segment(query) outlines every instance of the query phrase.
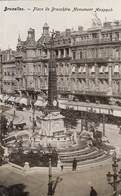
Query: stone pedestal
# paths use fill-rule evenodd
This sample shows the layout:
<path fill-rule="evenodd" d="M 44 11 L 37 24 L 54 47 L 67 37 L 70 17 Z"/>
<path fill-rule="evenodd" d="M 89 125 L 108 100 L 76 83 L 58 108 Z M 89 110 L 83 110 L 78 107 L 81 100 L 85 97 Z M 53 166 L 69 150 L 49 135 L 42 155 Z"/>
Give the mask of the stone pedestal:
<path fill-rule="evenodd" d="M 52 111 L 54 112 L 51 112 L 42 118 L 41 119 L 41 128 L 43 132 L 43 134 L 49 137 L 55 137 L 61 135 L 65 133 L 64 123 L 63 118 L 64 120 L 64 116 L 61 115 L 60 112 L 56 111 Z"/>

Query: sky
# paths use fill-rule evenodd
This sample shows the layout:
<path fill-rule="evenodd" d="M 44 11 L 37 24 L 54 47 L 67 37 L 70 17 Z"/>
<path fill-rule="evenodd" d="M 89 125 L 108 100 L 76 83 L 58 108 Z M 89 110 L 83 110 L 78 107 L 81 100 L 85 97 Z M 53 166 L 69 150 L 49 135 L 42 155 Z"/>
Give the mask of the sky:
<path fill-rule="evenodd" d="M 0 1 L 0 49 L 6 49 L 10 48 L 15 49 L 16 47 L 18 36 L 20 34 L 22 40 L 25 40 L 27 36 L 27 32 L 30 27 L 35 29 L 36 39 L 40 38 L 42 31 L 42 27 L 46 21 L 50 27 L 50 30 L 55 29 L 53 30 L 58 30 L 62 31 L 68 28 L 72 28 L 76 30 L 79 26 L 84 26 L 84 29 L 91 27 L 92 21 L 96 8 L 100 8 L 96 12 L 98 16 L 102 22 L 107 21 L 121 20 L 121 0 L 16 0 L 12 1 L 8 0 L 9 1 Z M 25 9 L 22 11 L 13 11 L 9 10 L 4 12 L 5 7 L 10 8 Z M 89 11 L 73 11 L 74 8 L 85 8 Z M 61 11 L 55 10 L 59 8 L 65 8 L 71 11 Z M 54 11 L 51 9 L 54 8 Z M 105 10 L 108 9 L 108 11 Z"/>

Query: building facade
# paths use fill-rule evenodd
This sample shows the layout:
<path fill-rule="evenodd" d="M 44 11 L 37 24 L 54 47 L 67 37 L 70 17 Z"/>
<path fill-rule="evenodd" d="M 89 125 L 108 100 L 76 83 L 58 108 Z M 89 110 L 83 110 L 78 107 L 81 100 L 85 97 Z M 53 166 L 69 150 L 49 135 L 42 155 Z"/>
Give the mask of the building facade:
<path fill-rule="evenodd" d="M 1 52 L 1 93 L 12 94 L 15 92 L 16 84 L 15 75 L 16 77 L 16 71 L 15 56 L 15 51 L 14 51 L 10 49 L 6 50 Z"/>
<path fill-rule="evenodd" d="M 77 31 L 67 29 L 63 32 L 56 31 L 55 33 L 54 46 L 56 66 L 57 78 L 57 84 L 58 96 L 63 98 L 67 98 L 71 100 L 87 101 L 94 102 L 98 101 L 101 103 L 108 103 L 112 97 L 120 101 L 121 95 L 121 21 L 105 22 L 102 25 L 98 18 L 94 18 L 93 23 L 91 28 L 84 30 L 82 26 L 79 26 Z M 21 40 L 20 35 L 19 37 L 16 51 L 2 51 L 2 57 L 3 81 L 2 79 L 3 91 L 5 93 L 16 93 L 23 94 L 27 96 L 34 96 L 35 98 L 43 93 L 47 93 L 48 89 L 48 71 L 50 55 L 50 34 L 49 27 L 46 22 L 43 28 L 43 32 L 39 40 L 35 41 L 35 30 L 31 28 L 28 30 L 28 34 L 26 40 L 24 41 Z"/>

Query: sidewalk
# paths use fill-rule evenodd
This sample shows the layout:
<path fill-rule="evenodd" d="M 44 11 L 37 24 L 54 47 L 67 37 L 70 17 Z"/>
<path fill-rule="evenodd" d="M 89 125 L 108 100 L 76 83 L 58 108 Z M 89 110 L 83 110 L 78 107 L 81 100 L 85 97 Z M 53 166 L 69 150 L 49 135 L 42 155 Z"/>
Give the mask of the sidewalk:
<path fill-rule="evenodd" d="M 119 134 L 119 129 L 116 125 L 106 124 L 105 127 L 105 135 L 110 143 L 108 144 L 115 147 L 116 149 L 117 154 L 120 158 L 121 156 L 121 134 Z M 99 129 L 101 132 L 103 128 L 102 129 L 102 124 Z"/>

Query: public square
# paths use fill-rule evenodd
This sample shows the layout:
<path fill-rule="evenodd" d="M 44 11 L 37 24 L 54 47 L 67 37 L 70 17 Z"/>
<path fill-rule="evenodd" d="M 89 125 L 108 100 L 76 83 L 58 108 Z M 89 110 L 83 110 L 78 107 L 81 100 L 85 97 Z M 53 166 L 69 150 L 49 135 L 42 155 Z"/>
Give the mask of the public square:
<path fill-rule="evenodd" d="M 5 196 L 11 196 L 8 192 L 10 185 L 21 184 L 26 185 L 26 190 L 30 196 L 98 196 L 121 196 L 121 102 L 121 20 L 108 21 L 107 18 L 103 21 L 93 9 L 84 8 L 85 12 L 89 11 L 90 14 L 93 10 L 92 19 L 88 14 L 91 25 L 83 28 L 82 23 L 85 18 L 83 14 L 82 20 L 76 28 L 63 26 L 64 30 L 57 29 L 58 25 L 63 25 L 63 24 L 56 20 L 52 31 L 53 13 L 58 17 L 63 16 L 58 14 L 62 9 L 66 15 L 66 9 L 54 8 L 55 11 L 49 15 L 49 20 L 52 19 L 50 25 L 47 21 L 42 25 L 38 24 L 38 18 L 36 14 L 32 16 L 36 21 L 33 28 L 27 26 L 31 24 L 31 8 L 26 8 L 30 15 L 29 20 L 24 17 L 25 21 L 18 17 L 21 24 L 26 26 L 27 35 L 23 37 L 15 30 L 16 46 L 14 50 L 10 48 L 4 50 L 0 48 L 0 186 L 0 194 L 2 185 L 7 187 Z M 13 27 L 10 22 L 8 30 L 8 37 L 14 34 Z M 72 15 L 75 19 L 75 25 L 81 17 Z M 69 15 L 68 23 L 72 22 Z M 49 9 L 47 6 L 45 10 L 49 13 Z M 36 27 L 39 32 L 34 32 Z M 64 17 L 64 26 L 66 21 Z M 10 40 L 5 37 L 6 41 Z M 3 13 L 4 20 L 6 18 Z M 68 11 L 72 10 L 69 7 Z M 13 196 L 19 196 L 14 194 Z M 108 10 L 113 11 L 113 9 Z"/>
<path fill-rule="evenodd" d="M 77 166 L 77 171 L 72 171 L 72 167 L 66 168 L 62 171 L 58 168 L 54 168 L 52 169 L 53 179 L 55 180 L 59 175 L 62 180 L 57 184 L 56 190 L 54 195 L 59 196 L 88 196 L 90 191 L 90 186 L 94 186 L 94 187 L 100 196 L 102 195 L 109 196 L 112 194 L 112 188 L 107 182 L 106 175 L 110 170 L 112 173 L 112 158 L 103 161 L 82 166 Z M 34 170 L 26 171 L 17 167 L 11 167 L 10 165 L 6 164 L 0 167 L 0 174 L 1 178 L 0 183 L 3 184 L 8 185 L 16 183 L 22 183 L 26 185 L 26 189 L 30 192 L 30 196 L 42 196 L 47 195 L 48 183 L 48 168 L 39 168 Z M 115 125 L 113 125 L 105 124 L 105 134 L 107 139 L 110 143 L 110 145 L 115 146 L 117 150 L 117 156 L 120 157 L 121 153 L 121 136 L 119 133 L 119 129 L 120 128 Z M 25 121 L 27 125 L 26 125 L 30 130 L 32 127 L 32 123 L 30 123 L 30 116 L 32 116 L 32 111 L 30 110 L 31 111 L 24 110 L 26 111 L 20 111 L 16 110 L 16 114 L 15 123 L 20 122 L 24 120 Z M 10 108 L 12 109 L 6 112 L 8 118 L 11 118 L 11 113 L 12 115 L 14 108 Z M 102 123 L 98 129 L 102 131 L 103 125 L 102 127 Z M 119 166 L 118 170 L 119 169 L 121 168 L 121 163 L 120 161 L 118 162 Z M 39 128 L 40 124 L 38 122 L 37 124 L 37 128 Z M 38 111 L 36 111 L 34 115 L 38 115 Z"/>

